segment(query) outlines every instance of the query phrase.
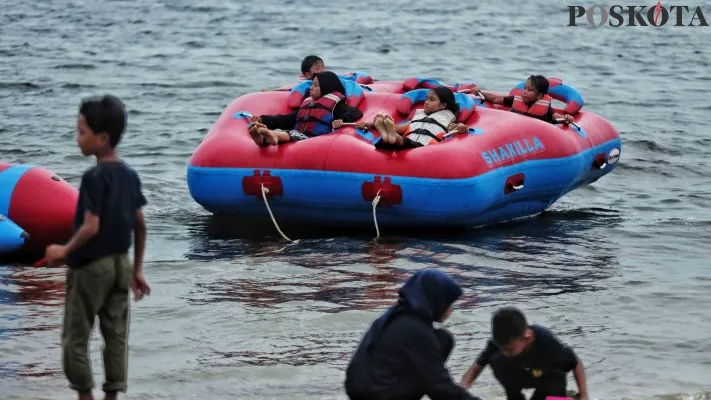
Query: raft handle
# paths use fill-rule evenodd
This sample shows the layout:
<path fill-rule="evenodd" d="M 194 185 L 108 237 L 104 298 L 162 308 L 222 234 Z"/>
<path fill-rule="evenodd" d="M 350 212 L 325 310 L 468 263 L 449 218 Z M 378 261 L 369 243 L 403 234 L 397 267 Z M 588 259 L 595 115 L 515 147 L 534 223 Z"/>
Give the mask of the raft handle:
<path fill-rule="evenodd" d="M 505 195 L 522 190 L 524 187 L 524 174 L 520 173 L 511 176 L 507 178 L 504 187 L 504 193 Z"/>
<path fill-rule="evenodd" d="M 587 138 L 587 135 L 583 128 L 582 128 L 577 124 L 574 122 L 570 122 L 572 123 L 568 124 L 574 126 L 571 129 L 583 138 Z M 568 125 L 565 121 L 564 119 L 557 119 L 553 122 L 557 124 L 562 123 Z"/>
<path fill-rule="evenodd" d="M 342 126 L 346 126 L 357 127 L 357 124 L 355 123 L 343 123 Z M 367 132 L 368 130 L 368 128 L 366 127 L 361 131 Z"/>
<path fill-rule="evenodd" d="M 461 89 L 463 90 L 458 90 L 457 93 L 472 94 L 484 102 L 486 101 L 485 97 L 483 95 L 480 90 L 473 91 L 472 89 Z"/>
<path fill-rule="evenodd" d="M 604 169 L 607 165 L 607 160 L 606 153 L 599 153 L 601 154 L 596 155 L 592 163 L 592 168 L 600 170 Z"/>
<path fill-rule="evenodd" d="M 554 121 L 557 123 L 563 123 L 567 125 L 569 125 L 568 124 L 564 118 L 559 118 Z M 569 124 L 574 126 L 575 127 L 579 130 L 583 129 L 580 126 L 574 122 L 569 123 Z"/>

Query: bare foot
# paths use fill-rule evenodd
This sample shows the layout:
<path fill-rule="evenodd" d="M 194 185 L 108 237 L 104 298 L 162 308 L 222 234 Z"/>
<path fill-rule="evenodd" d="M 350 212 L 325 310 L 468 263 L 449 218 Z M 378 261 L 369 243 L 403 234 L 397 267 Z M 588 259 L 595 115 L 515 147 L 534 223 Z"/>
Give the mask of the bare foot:
<path fill-rule="evenodd" d="M 262 146 L 263 144 L 263 137 L 259 132 L 259 128 L 258 124 L 255 123 L 247 130 L 254 141 L 258 146 Z"/>
<path fill-rule="evenodd" d="M 384 121 L 384 124 L 388 132 L 389 136 L 389 142 L 390 144 L 394 144 L 398 142 L 398 138 L 400 138 L 400 142 L 402 141 L 400 135 L 396 132 L 395 127 L 394 121 L 390 118 L 386 118 Z"/>
<path fill-rule="evenodd" d="M 263 126 L 258 129 L 258 133 L 267 140 L 267 143 L 274 146 L 278 145 L 278 139 L 277 135 L 267 128 Z"/>
<path fill-rule="evenodd" d="M 375 119 L 373 123 L 373 125 L 381 135 L 381 140 L 385 143 L 391 143 L 390 140 L 389 133 L 386 128 L 383 121 L 385 119 L 380 115 L 378 115 Z"/>

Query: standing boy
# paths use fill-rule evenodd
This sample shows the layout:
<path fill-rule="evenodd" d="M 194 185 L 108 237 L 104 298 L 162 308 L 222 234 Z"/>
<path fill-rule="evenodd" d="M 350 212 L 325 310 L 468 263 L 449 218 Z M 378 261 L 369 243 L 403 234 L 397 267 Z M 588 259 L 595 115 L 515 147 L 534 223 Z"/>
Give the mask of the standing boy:
<path fill-rule="evenodd" d="M 129 286 L 133 290 L 136 301 L 150 294 L 150 288 L 144 277 L 142 267 L 146 236 L 146 227 L 142 210 L 147 201 L 142 193 L 140 180 L 136 172 L 119 159 L 116 148 L 125 129 L 127 119 L 124 106 L 118 98 L 110 95 L 83 100 L 79 110 L 77 143 L 83 155 L 96 157 L 97 164 L 86 171 L 82 177 L 79 197 L 74 222 L 74 234 L 66 245 L 51 244 L 46 250 L 46 261 L 51 265 L 64 259 L 68 266 L 66 288 L 65 312 L 62 336 L 62 351 L 63 367 L 71 388 L 77 391 L 79 400 L 93 400 L 92 390 L 94 386 L 88 350 L 95 317 L 99 317 L 101 333 L 105 342 L 103 353 L 105 376 L 104 390 L 106 399 L 116 399 L 118 391 L 127 391 L 127 345 L 129 314 Z M 135 233 L 133 266 L 128 257 L 132 234 Z"/>

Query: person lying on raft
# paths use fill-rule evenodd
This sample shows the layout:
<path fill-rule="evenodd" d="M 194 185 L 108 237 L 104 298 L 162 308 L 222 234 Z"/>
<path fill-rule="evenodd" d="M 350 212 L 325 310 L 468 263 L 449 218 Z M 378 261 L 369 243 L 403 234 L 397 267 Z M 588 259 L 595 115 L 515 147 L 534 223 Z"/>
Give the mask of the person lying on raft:
<path fill-rule="evenodd" d="M 459 108 L 455 100 L 453 92 L 447 87 L 437 87 L 430 90 L 424 103 L 423 108 L 416 111 L 411 121 L 396 125 L 392 117 L 387 114 L 377 114 L 372 123 L 359 122 L 358 125 L 361 129 L 365 127 L 376 128 L 381 135 L 381 140 L 376 143 L 377 148 L 391 149 L 402 148 L 415 148 L 442 141 L 446 132 L 455 130 L 459 133 L 467 133 L 468 127 L 464 124 L 456 122 Z"/>
<path fill-rule="evenodd" d="M 426 395 L 433 400 L 480 400 L 453 381 L 445 363 L 454 347 L 454 338 L 446 329 L 433 327 L 434 322 L 443 323 L 453 311 L 453 304 L 463 293 L 458 283 L 444 272 L 432 268 L 415 272 L 400 289 L 398 301 L 373 323 L 363 337 L 346 370 L 345 387 L 348 397 L 352 400 L 378 399 L 383 400 L 405 399 L 410 400 L 420 399 Z"/>
<path fill-rule="evenodd" d="M 256 144 L 260 146 L 273 145 L 293 141 L 298 141 L 329 133 L 334 129 L 342 127 L 344 122 L 353 122 L 362 117 L 362 113 L 358 108 L 347 105 L 345 101 L 345 90 L 339 78 L 334 72 L 324 71 L 314 75 L 311 91 L 311 96 L 305 99 L 299 108 L 288 114 L 252 116 L 249 132 Z"/>
<path fill-rule="evenodd" d="M 325 71 L 325 65 L 323 60 L 319 56 L 313 55 L 308 55 L 302 60 L 301 65 L 301 74 L 297 79 L 299 83 L 305 80 L 311 80 L 315 74 L 321 72 Z M 262 91 L 279 90 L 277 89 L 272 89 L 264 88 L 260 90 Z"/>
<path fill-rule="evenodd" d="M 312 79 L 318 73 L 325 71 L 325 64 L 322 58 L 315 55 L 308 55 L 302 60 L 301 64 L 301 68 L 302 74 L 298 78 L 299 81 L 308 80 Z"/>
<path fill-rule="evenodd" d="M 548 80 L 541 75 L 531 75 L 526 82 L 520 96 L 500 96 L 485 92 L 481 92 L 478 88 L 474 89 L 476 93 L 480 94 L 485 100 L 494 104 L 498 104 L 510 107 L 510 111 L 536 118 L 551 123 L 558 119 L 564 119 L 566 123 L 573 123 L 574 117 L 568 114 L 563 115 L 556 112 L 552 108 L 550 100 L 542 99 L 548 93 L 549 84 Z"/>

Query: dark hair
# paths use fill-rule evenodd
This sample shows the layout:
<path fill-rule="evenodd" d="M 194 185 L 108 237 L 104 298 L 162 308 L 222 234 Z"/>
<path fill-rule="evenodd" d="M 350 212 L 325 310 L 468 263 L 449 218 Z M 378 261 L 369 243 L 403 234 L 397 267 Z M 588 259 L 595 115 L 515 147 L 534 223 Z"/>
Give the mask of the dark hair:
<path fill-rule="evenodd" d="M 83 99 L 78 112 L 85 117 L 88 126 L 93 130 L 94 134 L 107 133 L 109 137 L 109 144 L 113 149 L 118 144 L 125 129 L 127 118 L 123 103 L 117 97 L 107 94 L 103 96 L 99 96 Z"/>
<path fill-rule="evenodd" d="M 315 55 L 308 55 L 302 60 L 301 67 L 301 71 L 304 75 L 305 74 L 309 72 L 312 66 L 318 63 L 324 63 L 324 61 L 319 57 Z"/>
<path fill-rule="evenodd" d="M 454 113 L 455 117 L 458 117 L 459 107 L 455 100 L 454 93 L 448 88 L 444 86 L 440 86 L 430 89 L 435 92 L 441 103 L 446 103 L 446 108 Z"/>
<path fill-rule="evenodd" d="M 548 91 L 549 87 L 549 82 L 544 76 L 540 75 L 532 75 L 528 78 L 531 82 L 531 83 L 538 93 L 545 95 Z"/>
<path fill-rule="evenodd" d="M 496 311 L 492 318 L 492 335 L 495 343 L 500 346 L 506 346 L 514 340 L 523 337 L 528 327 L 528 324 L 524 315 L 521 311 L 513 307 L 505 307 Z"/>

